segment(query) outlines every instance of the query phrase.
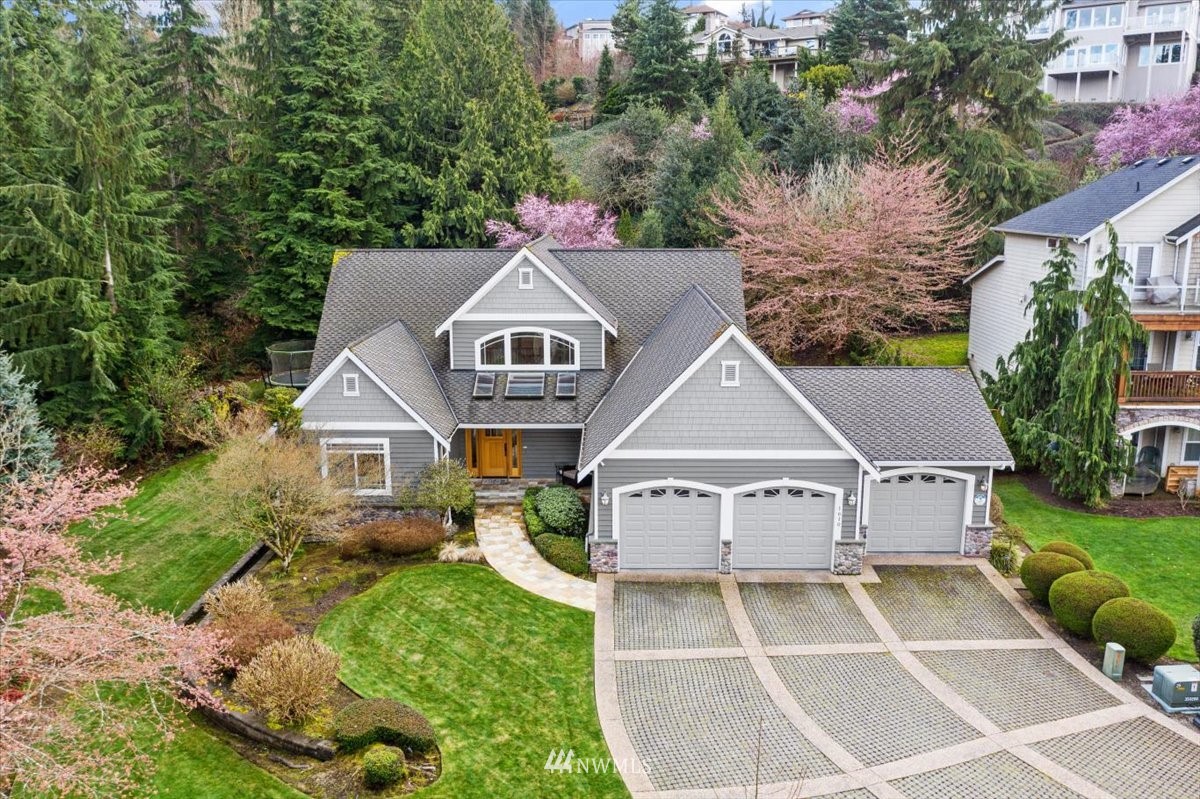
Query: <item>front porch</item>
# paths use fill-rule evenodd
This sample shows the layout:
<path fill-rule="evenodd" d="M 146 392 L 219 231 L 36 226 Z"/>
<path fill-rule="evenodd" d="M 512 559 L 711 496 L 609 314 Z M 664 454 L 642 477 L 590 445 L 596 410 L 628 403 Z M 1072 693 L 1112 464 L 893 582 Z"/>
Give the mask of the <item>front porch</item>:
<path fill-rule="evenodd" d="M 1123 408 L 1118 417 L 1118 430 L 1133 444 L 1135 462 L 1134 475 L 1126 483 L 1126 492 L 1143 493 L 1148 494 L 1160 489 L 1170 494 L 1178 492 L 1181 486 L 1190 484 L 1194 487 L 1200 468 L 1200 409 L 1155 410 L 1148 408 Z M 1131 485 L 1141 486 L 1138 490 L 1130 489 Z"/>

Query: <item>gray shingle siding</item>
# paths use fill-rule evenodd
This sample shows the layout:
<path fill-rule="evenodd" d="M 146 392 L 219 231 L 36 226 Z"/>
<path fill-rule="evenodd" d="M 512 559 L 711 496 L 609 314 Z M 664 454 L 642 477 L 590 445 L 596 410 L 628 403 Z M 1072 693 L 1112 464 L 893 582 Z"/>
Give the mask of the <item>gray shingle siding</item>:
<path fill-rule="evenodd" d="M 595 472 L 596 496 L 605 491 L 611 492 L 620 486 L 672 477 L 679 480 L 691 480 L 723 487 L 729 487 L 782 478 L 811 481 L 843 489 L 847 498 L 852 490 L 857 493 L 860 467 L 854 460 L 832 461 L 736 460 L 642 460 L 608 459 Z M 596 530 L 600 539 L 612 539 L 612 502 L 607 506 L 599 505 L 596 514 Z M 845 505 L 842 510 L 842 537 L 854 538 L 856 509 Z"/>
<path fill-rule="evenodd" d="M 560 332 L 579 341 L 580 369 L 597 370 L 602 368 L 603 350 L 605 332 L 598 321 L 581 321 L 511 322 L 485 321 L 457 321 L 453 323 L 454 366 L 456 370 L 475 370 L 475 342 L 480 338 L 494 332 L 516 327 L 543 328 Z M 530 367 L 530 371 L 537 371 L 537 367 Z"/>
<path fill-rule="evenodd" d="M 303 410 L 303 422 L 323 425 L 340 422 L 356 422 L 416 423 L 414 419 L 408 414 L 376 384 L 352 363 L 348 362 L 308 400 Z M 342 374 L 359 374 L 359 397 L 349 397 L 343 396 Z"/>
<path fill-rule="evenodd" d="M 842 449 L 832 439 L 737 342 L 731 340 L 724 345 L 623 442 L 618 449 L 629 450 L 693 449 L 807 449 L 831 450 Z M 740 365 L 740 386 L 721 387 L 722 361 L 738 361 Z"/>
<path fill-rule="evenodd" d="M 578 456 L 581 430 L 574 430 L 533 429 L 522 431 L 522 471 L 524 477 L 534 479 L 555 478 L 557 465 L 574 465 Z"/>
<path fill-rule="evenodd" d="M 570 314 L 586 313 L 588 309 L 582 307 L 538 269 L 526 260 L 506 275 L 470 308 L 466 309 L 465 313 Z M 519 270 L 525 264 L 534 270 L 532 288 L 522 289 L 518 288 Z"/>

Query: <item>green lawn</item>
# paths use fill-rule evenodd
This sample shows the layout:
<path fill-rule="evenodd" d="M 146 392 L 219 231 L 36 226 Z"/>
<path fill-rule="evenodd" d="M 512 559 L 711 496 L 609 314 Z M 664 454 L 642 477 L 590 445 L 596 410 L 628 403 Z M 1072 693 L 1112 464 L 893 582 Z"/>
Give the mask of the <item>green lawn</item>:
<path fill-rule="evenodd" d="M 893 343 L 897 346 L 904 357 L 914 365 L 925 366 L 965 366 L 967 362 L 968 335 L 965 331 L 955 333 L 937 333 L 893 339 Z"/>
<path fill-rule="evenodd" d="M 121 571 L 99 581 L 108 590 L 128 601 L 142 603 L 152 608 L 178 613 L 190 606 L 248 547 L 246 542 L 222 535 L 218 535 L 202 504 L 190 502 L 186 494 L 186 481 L 201 474 L 211 461 L 211 455 L 200 455 L 188 459 L 146 478 L 140 483 L 138 493 L 125 504 L 126 518 L 114 520 L 97 531 L 85 523 L 76 526 L 74 532 L 85 539 L 84 550 L 90 555 L 99 557 L 108 553 L 119 553 L 123 560 Z"/>
<path fill-rule="evenodd" d="M 1091 554 L 1098 569 L 1114 572 L 1129 585 L 1134 596 L 1147 600 L 1167 613 L 1175 620 L 1178 630 L 1177 642 L 1168 655 L 1181 660 L 1194 660 L 1196 656 L 1191 640 L 1191 622 L 1200 610 L 1200 519 L 1193 517 L 1132 519 L 1075 512 L 1047 505 L 1030 492 L 1016 477 L 997 479 L 996 488 L 1004 504 L 1005 521 L 1020 525 L 1034 549 L 1052 540 L 1066 540 L 1083 547 Z"/>
<path fill-rule="evenodd" d="M 462 799 L 501 797 L 616 797 L 628 795 L 617 774 L 562 774 L 543 770 L 551 750 L 570 749 L 580 758 L 608 758 L 608 752 L 598 722 L 593 689 L 593 614 L 545 600 L 516 587 L 489 569 L 477 566 L 436 564 L 397 571 L 366 592 L 336 607 L 321 623 L 316 634 L 343 654 L 342 679 L 364 696 L 388 696 L 410 704 L 428 716 L 438 732 L 443 758 L 443 777 L 420 796 Z"/>

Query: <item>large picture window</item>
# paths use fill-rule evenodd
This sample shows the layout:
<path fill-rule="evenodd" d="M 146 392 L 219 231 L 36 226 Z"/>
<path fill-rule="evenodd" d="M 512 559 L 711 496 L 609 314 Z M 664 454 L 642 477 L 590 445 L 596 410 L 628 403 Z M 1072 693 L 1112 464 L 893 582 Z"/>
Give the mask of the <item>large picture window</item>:
<path fill-rule="evenodd" d="M 383 496 L 391 494 L 391 480 L 388 443 L 386 439 L 337 439 L 322 439 L 322 475 L 346 491 L 362 496 Z"/>
<path fill-rule="evenodd" d="M 506 369 L 517 370 L 530 368 L 560 370 L 579 369 L 579 352 L 578 341 L 570 336 L 545 329 L 521 329 L 515 328 L 497 332 L 476 341 L 477 369 Z"/>

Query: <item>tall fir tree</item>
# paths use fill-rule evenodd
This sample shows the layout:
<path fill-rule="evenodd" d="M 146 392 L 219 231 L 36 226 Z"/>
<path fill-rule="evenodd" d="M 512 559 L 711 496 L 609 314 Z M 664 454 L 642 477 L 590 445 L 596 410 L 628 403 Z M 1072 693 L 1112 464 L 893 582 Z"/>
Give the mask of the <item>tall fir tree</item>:
<path fill-rule="evenodd" d="M 19 131 L 5 124 L 2 137 L 25 136 L 25 141 L 0 141 L 0 151 L 33 151 L 27 159 L 5 159 L 0 181 L 0 272 L 8 277 L 0 289 L 0 339 L 14 351 L 14 362 L 40 384 L 45 417 L 55 424 L 90 421 L 102 415 L 121 427 L 135 450 L 154 438 L 153 417 L 131 392 L 133 375 L 172 354 L 176 320 L 175 295 L 179 282 L 165 231 L 170 221 L 170 197 L 161 190 L 166 166 L 157 149 L 156 117 L 148 90 L 137 81 L 144 67 L 136 35 L 137 21 L 102 0 L 61 5 L 15 0 L 0 12 L 36 35 L 53 26 L 52 36 L 16 45 L 11 66 L 0 77 L 0 99 L 5 103 L 38 68 L 43 83 L 20 101 L 30 117 Z"/>
<path fill-rule="evenodd" d="M 627 52 L 634 36 L 642 25 L 643 19 L 642 6 L 644 0 L 620 0 L 612 15 L 611 21 L 612 33 L 616 46 L 619 50 Z"/>
<path fill-rule="evenodd" d="M 558 30 L 558 22 L 549 0 L 502 0 L 502 4 L 523 55 L 527 68 L 536 81 L 544 80 L 554 61 L 554 45 Z"/>
<path fill-rule="evenodd" d="M 1016 426 L 1017 436 L 1035 445 L 1046 444 L 1048 470 L 1054 492 L 1092 507 L 1101 507 L 1110 496 L 1110 481 L 1127 473 L 1131 458 L 1130 444 L 1117 430 L 1116 419 L 1119 408 L 1119 387 L 1129 379 L 1128 354 L 1136 343 L 1145 342 L 1146 332 L 1133 317 L 1125 287 L 1131 279 L 1130 266 L 1120 255 L 1116 230 L 1107 223 L 1107 252 L 1097 265 L 1099 273 L 1082 292 L 1082 309 L 1088 321 L 1073 336 L 1062 357 L 1058 398 L 1047 411 L 1027 423 L 1019 420 Z"/>
<path fill-rule="evenodd" d="M 598 100 L 603 100 L 607 95 L 613 84 L 613 78 L 615 67 L 614 61 L 609 47 L 605 43 L 598 61 L 595 88 L 595 95 Z"/>
<path fill-rule="evenodd" d="M 393 240 L 397 169 L 390 155 L 390 127 L 380 113 L 384 84 L 376 50 L 379 34 L 369 7 L 361 0 L 294 0 L 258 21 L 274 30 L 260 30 L 260 37 L 271 37 L 278 50 L 269 56 L 274 78 L 261 83 L 261 113 L 254 123 L 263 126 L 245 165 L 249 185 L 253 187 L 246 213 L 254 228 L 257 260 L 245 306 L 275 329 L 299 333 L 316 331 L 335 249 L 388 246 Z"/>
<path fill-rule="evenodd" d="M 833 62 L 839 64 L 848 64 L 861 57 L 863 49 L 862 41 L 863 25 L 863 0 L 841 0 L 829 15 L 829 24 L 825 43 L 826 51 Z"/>
<path fill-rule="evenodd" d="M 398 153 L 402 171 L 399 184 L 403 213 L 399 236 L 407 247 L 476 247 L 488 244 L 484 226 L 489 218 L 509 219 L 513 205 L 525 194 L 559 194 L 562 181 L 553 163 L 548 140 L 550 123 L 501 9 L 491 0 L 442 0 L 424 3 L 407 36 L 398 64 L 396 85 Z"/>
<path fill-rule="evenodd" d="M 891 78 L 890 88 L 877 97 L 881 134 L 912 134 L 920 156 L 945 159 L 951 166 L 951 189 L 967 192 L 981 221 L 990 224 L 1012 216 L 1051 198 L 1056 193 L 1054 166 L 1031 158 L 1027 151 L 1041 151 L 1043 141 L 1039 125 L 1049 112 L 1049 97 L 1042 91 L 1043 65 L 1066 48 L 1065 34 L 1060 30 L 1044 38 L 1028 39 L 1025 33 L 1054 7 L 1054 0 L 999 0 L 983 3 L 964 3 L 959 0 L 926 0 L 907 40 L 893 39 L 892 57 L 873 68 L 878 78 Z"/>
<path fill-rule="evenodd" d="M 909 4 L 904 0 L 863 0 L 863 22 L 860 32 L 860 39 L 866 51 L 865 55 L 872 60 L 881 60 L 886 57 L 893 37 L 905 37 L 908 27 L 907 19 Z"/>
<path fill-rule="evenodd" d="M 34 475 L 46 475 L 54 473 L 60 465 L 54 458 L 56 442 L 53 432 L 42 423 L 37 405 L 33 384 L 24 380 L 23 374 L 7 353 L 0 351 L 0 488 L 9 483 L 24 481 Z"/>
<path fill-rule="evenodd" d="M 628 42 L 626 48 L 633 61 L 629 83 L 631 96 L 654 102 L 673 113 L 683 108 L 691 96 L 694 84 L 695 61 L 691 53 L 691 40 L 686 31 L 685 18 L 675 7 L 672 0 L 650 0 L 641 20 Z"/>
<path fill-rule="evenodd" d="M 726 77 L 718 56 L 715 43 L 709 45 L 705 58 L 700 67 L 696 83 L 696 89 L 702 101 L 707 105 L 711 106 L 726 89 Z"/>
<path fill-rule="evenodd" d="M 1062 239 L 1053 256 L 1045 262 L 1046 275 L 1032 285 L 1032 295 L 1025 309 L 1033 324 L 1023 340 L 1016 345 L 1008 359 L 998 359 L 995 378 L 985 375 L 985 393 L 992 407 L 999 409 L 1010 433 L 1015 429 L 1016 420 L 1031 420 L 1046 412 L 1056 401 L 1060 393 L 1062 356 L 1078 329 L 1080 293 L 1075 287 L 1077 261 L 1066 239 Z M 1030 441 L 1010 434 L 1009 441 L 1022 465 L 1044 467 L 1047 450 L 1044 441 Z"/>

